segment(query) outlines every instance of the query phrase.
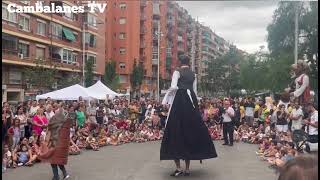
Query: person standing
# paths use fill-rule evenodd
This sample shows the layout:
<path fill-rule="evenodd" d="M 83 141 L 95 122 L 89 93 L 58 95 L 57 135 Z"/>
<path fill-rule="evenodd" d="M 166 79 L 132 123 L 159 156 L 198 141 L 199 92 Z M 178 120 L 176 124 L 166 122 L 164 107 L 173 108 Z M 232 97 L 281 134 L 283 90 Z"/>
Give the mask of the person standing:
<path fill-rule="evenodd" d="M 20 121 L 20 127 L 21 133 L 21 137 L 25 137 L 25 132 L 28 131 L 28 127 L 27 123 L 28 119 L 28 115 L 27 115 L 24 107 L 23 106 L 19 106 L 17 109 L 17 115 L 16 115 L 17 117 Z"/>
<path fill-rule="evenodd" d="M 283 104 L 279 106 L 279 110 L 277 112 L 277 120 L 276 127 L 278 132 L 287 132 L 288 130 L 288 123 L 287 119 L 288 115 L 286 112 L 285 108 L 285 104 L 284 106 Z"/>
<path fill-rule="evenodd" d="M 171 104 L 163 137 L 160 150 L 160 160 L 174 160 L 177 169 L 170 175 L 175 177 L 183 175 L 188 176 L 190 175 L 190 160 L 200 160 L 213 158 L 217 157 L 217 154 L 207 128 L 203 121 L 199 110 L 198 101 L 195 91 L 195 75 L 191 70 L 189 64 L 190 60 L 189 57 L 183 55 L 179 57 L 181 63 L 181 67 L 173 73 L 171 85 L 164 98 L 161 104 Z M 185 160 L 185 171 L 181 171 L 180 161 L 181 159 Z"/>
<path fill-rule="evenodd" d="M 299 104 L 303 106 L 309 102 L 310 102 L 310 92 L 309 77 L 306 73 L 308 69 L 308 64 L 302 60 L 299 60 L 297 64 L 297 68 L 295 70 L 296 79 L 295 80 L 295 84 L 296 86 L 294 92 L 291 92 L 289 95 L 299 99 Z"/>
<path fill-rule="evenodd" d="M 247 122 L 249 126 L 253 126 L 254 116 L 254 110 L 255 106 L 253 102 L 251 96 L 249 99 L 248 97 L 248 101 L 247 99 L 244 104 L 245 112 L 245 122 Z"/>
<path fill-rule="evenodd" d="M 299 101 L 295 101 L 293 110 L 292 111 L 289 117 L 292 121 L 291 131 L 293 132 L 295 130 L 300 130 L 302 127 L 302 120 L 304 115 L 301 107 L 298 102 Z"/>
<path fill-rule="evenodd" d="M 231 106 L 230 101 L 226 100 L 225 102 L 224 100 L 224 110 L 222 113 L 223 132 L 224 144 L 222 145 L 226 145 L 233 146 L 233 141 L 234 141 L 233 137 L 234 129 L 234 124 L 232 120 L 232 119 L 235 115 L 235 111 L 234 110 Z"/>
<path fill-rule="evenodd" d="M 48 104 L 46 107 L 45 115 L 48 121 L 50 121 L 50 120 L 53 116 L 54 114 L 53 109 L 51 104 Z"/>
<path fill-rule="evenodd" d="M 308 103 L 306 106 L 306 108 L 309 114 L 309 118 L 304 120 L 303 123 L 305 126 L 305 130 L 308 134 L 308 142 L 309 142 L 306 149 L 309 153 L 310 152 L 310 148 L 309 143 L 318 143 L 318 112 L 316 109 L 314 104 L 312 103 Z"/>
<path fill-rule="evenodd" d="M 68 152 L 70 140 L 70 128 L 72 124 L 72 118 L 69 118 L 68 112 L 62 109 L 62 103 L 60 103 L 58 109 L 55 114 L 51 119 L 48 126 L 48 133 L 49 131 L 48 141 L 42 144 L 39 151 L 38 156 L 40 160 L 50 162 L 53 173 L 53 180 L 59 180 L 58 167 L 59 167 L 63 174 L 63 180 L 67 179 L 71 176 L 66 172 L 65 166 L 68 160 Z"/>
<path fill-rule="evenodd" d="M 94 125 L 97 124 L 96 117 L 96 110 L 97 112 L 96 102 L 93 100 L 90 101 L 90 105 L 91 106 L 87 107 L 87 111 L 86 111 L 90 125 Z"/>

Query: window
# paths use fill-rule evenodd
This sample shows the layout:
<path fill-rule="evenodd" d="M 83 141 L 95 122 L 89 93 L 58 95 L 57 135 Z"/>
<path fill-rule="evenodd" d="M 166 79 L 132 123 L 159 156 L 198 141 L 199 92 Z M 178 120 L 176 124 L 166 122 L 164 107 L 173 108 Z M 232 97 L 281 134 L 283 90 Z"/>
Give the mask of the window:
<path fill-rule="evenodd" d="M 15 69 L 11 68 L 9 72 L 9 84 L 21 84 L 22 76 L 21 70 L 20 72 L 18 69 Z"/>
<path fill-rule="evenodd" d="M 36 48 L 36 59 L 39 59 L 44 60 L 45 58 L 45 48 L 37 47 Z"/>
<path fill-rule="evenodd" d="M 29 45 L 24 43 L 19 42 L 19 44 L 18 49 L 19 47 L 18 52 L 20 54 L 22 54 L 23 58 L 28 57 L 29 57 Z"/>
<path fill-rule="evenodd" d="M 26 5 L 30 5 L 30 1 L 20 1 L 21 3 Z"/>
<path fill-rule="evenodd" d="M 126 39 L 126 33 L 122 32 L 120 32 L 119 35 L 119 39 L 123 39 L 121 40 Z"/>
<path fill-rule="evenodd" d="M 125 69 L 125 63 L 121 62 L 119 64 L 119 68 L 121 69 Z"/>
<path fill-rule="evenodd" d="M 73 63 L 76 63 L 77 62 L 77 58 L 78 54 L 76 53 L 72 53 L 72 56 L 73 60 L 72 58 Z"/>
<path fill-rule="evenodd" d="M 125 10 L 126 8 L 126 3 L 121 3 L 120 2 L 119 7 L 121 10 Z"/>
<path fill-rule="evenodd" d="M 119 51 L 121 55 L 124 55 L 126 53 L 126 49 L 124 48 L 120 48 Z"/>
<path fill-rule="evenodd" d="M 63 49 L 63 55 L 62 62 L 64 63 L 71 64 L 75 62 L 74 52 L 73 54 L 71 50 Z"/>
<path fill-rule="evenodd" d="M 64 16 L 66 19 L 73 20 L 74 18 L 73 13 L 71 12 L 64 12 Z M 67 4 L 63 3 L 63 6 L 65 7 L 69 7 L 72 8 Z"/>
<path fill-rule="evenodd" d="M 10 35 L 3 33 L 2 34 L 2 49 L 7 51 L 4 52 L 7 53 L 15 53 L 16 55 L 17 51 L 17 38 L 11 35 Z"/>
<path fill-rule="evenodd" d="M 15 13 L 9 13 L 9 11 L 7 9 L 7 5 L 3 3 L 2 4 L 2 19 L 15 23 L 17 22 L 17 14 Z"/>
<path fill-rule="evenodd" d="M 96 47 L 96 36 L 92 34 L 87 32 L 85 38 L 85 43 L 89 45 L 91 47 Z"/>
<path fill-rule="evenodd" d="M 120 82 L 121 83 L 127 83 L 127 76 L 123 75 L 121 75 L 119 76 Z"/>
<path fill-rule="evenodd" d="M 19 29 L 21 29 L 25 31 L 30 31 L 30 18 L 25 16 L 20 16 L 19 19 Z"/>
<path fill-rule="evenodd" d="M 96 55 L 89 53 L 88 52 L 85 56 L 86 61 L 92 61 L 93 62 L 93 66 L 96 67 Z"/>
<path fill-rule="evenodd" d="M 119 24 L 126 24 L 126 18 L 122 17 L 119 19 Z"/>
<path fill-rule="evenodd" d="M 56 23 L 52 23 L 52 34 L 53 38 L 60 39 L 62 39 L 62 25 Z"/>
<path fill-rule="evenodd" d="M 38 21 L 37 24 L 37 34 L 44 36 L 46 35 L 46 23 L 41 21 Z"/>
<path fill-rule="evenodd" d="M 97 17 L 95 15 L 88 13 L 87 14 L 85 17 L 85 22 L 89 24 L 88 25 L 95 27 L 97 26 L 97 19 L 96 21 Z"/>

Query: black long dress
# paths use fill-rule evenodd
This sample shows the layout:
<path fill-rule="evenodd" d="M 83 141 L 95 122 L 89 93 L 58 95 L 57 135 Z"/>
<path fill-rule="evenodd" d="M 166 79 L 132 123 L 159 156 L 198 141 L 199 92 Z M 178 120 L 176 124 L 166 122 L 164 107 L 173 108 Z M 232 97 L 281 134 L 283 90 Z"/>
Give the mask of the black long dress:
<path fill-rule="evenodd" d="M 188 68 L 184 68 L 179 70 L 180 76 L 178 83 L 178 89 L 174 98 L 163 137 L 161 145 L 160 154 L 160 160 L 174 160 L 178 159 L 189 160 L 197 160 L 208 159 L 218 157 L 213 143 L 209 134 L 208 129 L 205 125 L 200 114 L 198 105 L 198 101 L 192 87 L 195 76 L 193 72 Z M 188 94 L 188 89 L 190 90 L 193 104 Z"/>

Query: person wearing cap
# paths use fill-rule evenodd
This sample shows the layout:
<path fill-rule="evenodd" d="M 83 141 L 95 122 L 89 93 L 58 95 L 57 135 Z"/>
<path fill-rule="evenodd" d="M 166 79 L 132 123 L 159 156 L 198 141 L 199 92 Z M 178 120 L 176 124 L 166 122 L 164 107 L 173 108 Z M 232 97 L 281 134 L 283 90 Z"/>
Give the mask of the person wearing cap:
<path fill-rule="evenodd" d="M 160 150 L 160 160 L 174 160 L 177 169 L 170 175 L 176 177 L 181 175 L 188 176 L 190 175 L 190 160 L 200 160 L 201 163 L 203 159 L 208 159 L 218 157 L 213 143 L 209 134 L 208 129 L 204 123 L 199 109 L 198 100 L 196 94 L 195 74 L 192 71 L 189 65 L 190 59 L 188 56 L 183 55 L 178 57 L 182 65 L 178 69 L 174 71 L 172 78 L 171 86 L 167 92 L 161 104 L 171 104 L 168 115 Z M 185 160 L 185 168 L 184 172 L 181 170 L 180 159 Z"/>

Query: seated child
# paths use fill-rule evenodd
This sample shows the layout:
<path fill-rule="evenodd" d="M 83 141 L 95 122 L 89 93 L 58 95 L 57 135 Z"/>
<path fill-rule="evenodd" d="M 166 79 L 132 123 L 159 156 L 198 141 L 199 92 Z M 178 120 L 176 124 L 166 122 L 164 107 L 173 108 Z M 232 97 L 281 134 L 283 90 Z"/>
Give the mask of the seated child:
<path fill-rule="evenodd" d="M 112 134 L 110 137 L 110 145 L 118 146 L 117 145 L 119 144 L 118 140 L 118 136 L 116 134 Z"/>
<path fill-rule="evenodd" d="M 93 137 L 91 133 L 86 139 L 86 144 L 87 144 L 86 148 L 89 149 L 91 149 L 95 151 L 99 151 L 99 145 L 97 141 L 96 142 L 96 138 Z"/>
<path fill-rule="evenodd" d="M 29 145 L 31 148 L 31 154 L 30 163 L 26 164 L 32 166 L 34 162 L 35 163 L 38 159 L 37 160 L 38 156 L 37 154 L 39 154 L 40 148 L 36 141 L 32 138 L 34 137 L 30 137 L 29 140 Z M 43 137 L 42 137 L 41 138 L 45 138 Z M 45 139 L 41 139 L 43 140 Z"/>
<path fill-rule="evenodd" d="M 76 144 L 75 142 L 77 142 L 77 138 L 76 136 L 72 136 L 70 140 L 69 153 L 69 155 L 76 155 L 80 154 L 81 150 L 80 149 Z"/>
<path fill-rule="evenodd" d="M 12 159 L 12 155 L 7 144 L 5 145 L 4 146 L 4 151 L 3 155 L 2 168 L 3 172 L 7 170 L 5 169 L 8 168 L 12 167 L 13 162 Z"/>
<path fill-rule="evenodd" d="M 237 142 L 241 141 L 240 140 L 240 137 L 238 131 L 236 130 L 234 130 L 234 134 L 233 138 L 234 136 L 234 141 Z"/>
<path fill-rule="evenodd" d="M 30 154 L 29 154 L 27 145 L 21 145 L 21 151 L 18 151 L 17 154 L 17 158 L 18 166 L 28 165 L 27 163 L 29 162 L 30 165 L 29 159 L 30 161 Z"/>
<path fill-rule="evenodd" d="M 86 137 L 82 136 L 79 136 L 76 142 L 76 145 L 80 148 L 78 149 L 82 149 L 86 147 L 87 145 L 86 141 Z"/>
<path fill-rule="evenodd" d="M 98 141 L 99 147 L 106 146 L 107 144 L 107 135 L 106 131 L 102 128 L 100 131 L 98 138 Z"/>

